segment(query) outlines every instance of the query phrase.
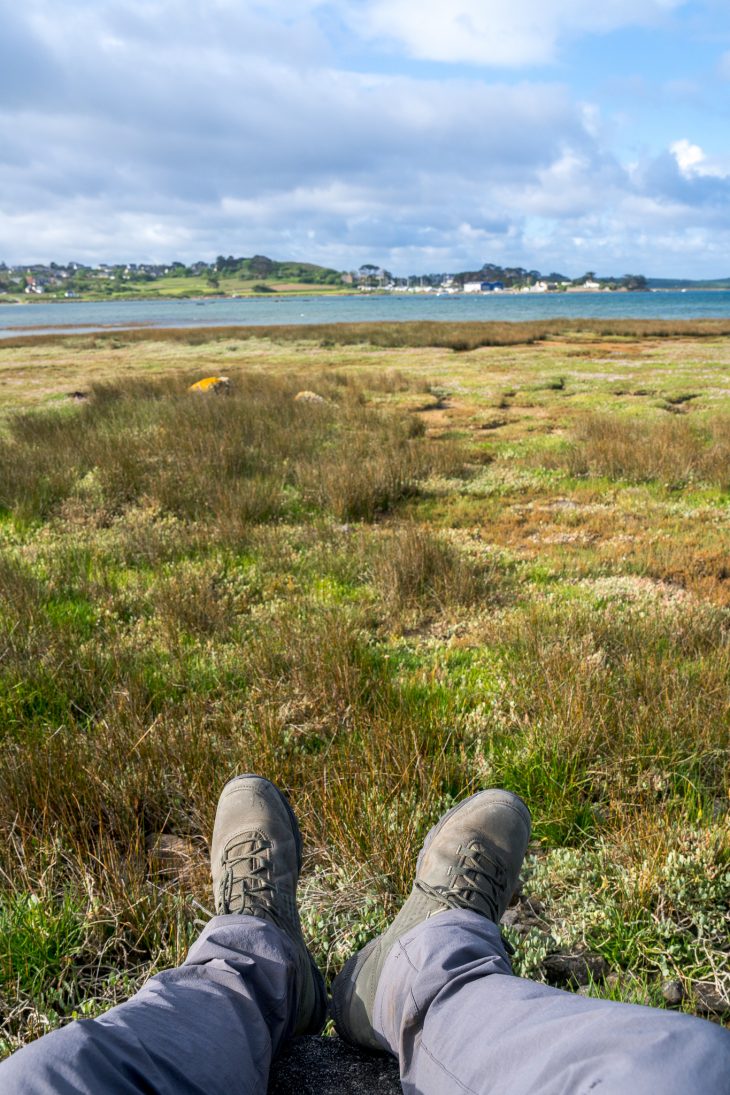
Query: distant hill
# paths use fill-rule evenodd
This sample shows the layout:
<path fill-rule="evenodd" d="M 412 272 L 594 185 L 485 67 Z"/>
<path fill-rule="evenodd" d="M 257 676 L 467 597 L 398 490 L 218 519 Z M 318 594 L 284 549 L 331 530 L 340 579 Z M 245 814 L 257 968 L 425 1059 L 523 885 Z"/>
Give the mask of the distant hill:
<path fill-rule="evenodd" d="M 255 255 L 249 258 L 244 257 L 236 258 L 232 256 L 225 257 L 221 255 L 216 259 L 214 270 L 221 275 L 235 275 L 263 280 L 273 279 L 312 284 L 340 284 L 342 276 L 339 271 L 314 264 L 292 261 L 277 261 L 262 255 Z"/>
<path fill-rule="evenodd" d="M 673 278 L 675 279 L 647 278 L 649 288 L 656 289 L 730 289 L 730 277 L 726 278 L 709 280 L 696 280 Z"/>

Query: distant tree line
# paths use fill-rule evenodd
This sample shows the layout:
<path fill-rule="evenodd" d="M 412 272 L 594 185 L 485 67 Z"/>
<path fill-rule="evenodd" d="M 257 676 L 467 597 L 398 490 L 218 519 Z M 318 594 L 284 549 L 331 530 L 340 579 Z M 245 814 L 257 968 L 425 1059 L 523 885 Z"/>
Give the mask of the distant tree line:
<path fill-rule="evenodd" d="M 228 279 L 254 282 L 253 291 L 261 293 L 272 291 L 271 282 L 283 282 L 334 286 L 344 283 L 375 289 L 398 286 L 462 287 L 465 283 L 478 281 L 496 283 L 507 289 L 519 289 L 543 282 L 554 291 L 590 284 L 604 289 L 637 291 L 650 289 L 651 285 L 642 274 L 626 274 L 620 277 L 599 277 L 592 270 L 574 280 L 558 272 L 542 274 L 539 270 L 485 263 L 478 270 L 396 276 L 386 269 L 367 262 L 348 274 L 312 263 L 293 261 L 280 261 L 258 254 L 248 257 L 220 254 L 213 262 L 199 261 L 188 264 L 178 261 L 165 264 L 141 263 L 87 265 L 75 262 L 62 265 L 55 263 L 9 267 L 0 261 L 0 293 L 23 292 L 72 296 L 88 294 L 114 295 L 139 293 L 139 286 L 157 282 L 163 278 L 187 279 L 203 278 L 209 287 L 217 289 Z"/>
<path fill-rule="evenodd" d="M 341 284 L 342 272 L 310 263 L 273 260 L 263 255 L 255 255 L 250 258 L 218 255 L 213 266 L 215 273 L 222 276 L 236 276 L 264 281 L 272 279 L 311 284 Z"/>
<path fill-rule="evenodd" d="M 545 274 L 537 270 L 515 266 L 505 267 L 486 262 L 479 270 L 465 271 L 452 275 L 454 283 L 462 285 L 467 282 L 479 281 L 500 282 L 506 288 L 520 288 L 533 285 L 542 281 L 553 287 L 578 287 L 590 282 L 597 282 L 602 288 L 635 291 L 647 290 L 649 286 L 646 278 L 639 274 L 626 274 L 620 277 L 611 276 L 607 277 L 599 276 L 593 271 L 588 271 L 580 277 L 574 279 L 555 271 Z"/>

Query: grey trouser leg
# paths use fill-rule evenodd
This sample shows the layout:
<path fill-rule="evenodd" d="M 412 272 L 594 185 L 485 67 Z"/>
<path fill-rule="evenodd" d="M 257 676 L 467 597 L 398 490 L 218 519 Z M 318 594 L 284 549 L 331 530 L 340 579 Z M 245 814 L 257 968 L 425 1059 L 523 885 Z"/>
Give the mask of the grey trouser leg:
<path fill-rule="evenodd" d="M 374 1026 L 385 1047 L 399 1058 L 403 1090 L 408 1095 L 506 1095 L 658 1095 L 728 1095 L 730 1091 L 730 1033 L 707 1021 L 656 1009 L 587 998 L 514 977 L 496 925 L 475 913 L 460 910 L 436 915 L 402 936 L 384 963 L 375 1000 Z"/>
<path fill-rule="evenodd" d="M 182 966 L 154 976 L 133 998 L 97 1019 L 77 1021 L 24 1047 L 0 1065 L 0 1091 L 5 1095 L 211 1095 L 259 1095 L 266 1091 L 270 1062 L 292 1029 L 296 1005 L 294 953 L 286 935 L 273 924 L 250 916 L 226 915 L 211 919 Z"/>

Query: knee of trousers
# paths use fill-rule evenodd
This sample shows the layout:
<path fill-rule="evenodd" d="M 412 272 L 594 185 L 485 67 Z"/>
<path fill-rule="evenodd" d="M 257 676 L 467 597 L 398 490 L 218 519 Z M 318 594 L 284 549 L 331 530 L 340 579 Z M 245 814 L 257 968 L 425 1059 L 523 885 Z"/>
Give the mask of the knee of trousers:
<path fill-rule="evenodd" d="M 49 1033 L 17 1051 L 0 1066 L 0 1090 L 24 1092 L 28 1095 L 97 1095 L 106 1078 L 110 1080 L 118 1073 L 118 1055 L 114 1042 L 98 1029 L 93 1019 L 74 1022 L 59 1030 Z"/>
<path fill-rule="evenodd" d="M 647 1029 L 646 1051 L 633 1061 L 636 1071 L 645 1070 L 656 1083 L 656 1089 L 671 1095 L 727 1095 L 730 1091 L 730 1032 L 711 1022 L 688 1016 L 668 1016 L 666 1012 L 658 1011 L 655 1022 Z M 675 1019 L 674 1024 L 666 1019 Z M 650 1032 L 654 1026 L 654 1037 Z"/>

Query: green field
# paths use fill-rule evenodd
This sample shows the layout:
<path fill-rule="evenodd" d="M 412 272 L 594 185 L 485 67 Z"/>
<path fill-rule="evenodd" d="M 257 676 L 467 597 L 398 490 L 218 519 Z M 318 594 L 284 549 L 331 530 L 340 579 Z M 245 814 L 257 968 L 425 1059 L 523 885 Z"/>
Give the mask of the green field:
<path fill-rule="evenodd" d="M 730 338 L 720 325 L 582 325 L 411 326 L 307 330 L 127 333 L 0 343 L 0 827 L 0 1002 L 4 1053 L 74 1016 L 92 1016 L 129 995 L 150 973 L 180 961 L 210 908 L 207 849 L 219 789 L 237 771 L 259 771 L 286 788 L 302 823 L 306 847 L 301 893 L 304 929 L 320 964 L 332 977 L 352 950 L 382 928 L 408 890 L 420 841 L 433 821 L 459 798 L 485 786 L 508 786 L 528 800 L 535 824 L 522 890 L 534 914 L 527 930 L 508 929 L 520 974 L 547 979 L 552 953 L 602 958 L 582 992 L 661 1005 L 663 981 L 680 981 L 686 1009 L 721 1019 L 730 990 L 730 764 Z M 231 395 L 193 395 L 187 385 L 211 373 L 231 377 Z M 294 401 L 302 388 L 322 396 L 322 403 Z"/>
<path fill-rule="evenodd" d="M 204 276 L 186 278 L 160 277 L 151 282 L 130 284 L 122 293 L 117 289 L 111 292 L 112 296 L 123 295 L 125 299 L 164 297 L 174 298 L 189 297 L 209 297 L 238 295 L 251 296 L 264 292 L 289 295 L 304 295 L 352 292 L 352 288 L 344 285 L 331 285 L 316 283 L 296 282 L 289 279 L 271 278 L 264 280 L 233 275 L 220 277 L 218 286 L 212 286 Z M 108 295 L 102 291 L 83 295 L 89 299 L 103 299 Z"/>
<path fill-rule="evenodd" d="M 271 277 L 265 280 L 235 275 L 220 275 L 217 284 L 213 284 L 204 276 L 176 277 L 164 275 L 149 281 L 119 281 L 92 279 L 85 288 L 75 290 L 75 299 L 84 301 L 153 299 L 210 298 L 238 296 L 257 296 L 261 294 L 274 294 L 291 296 L 353 293 L 352 286 L 298 281 L 292 279 Z M 44 300 L 65 298 L 66 290 L 64 286 L 47 290 L 42 296 L 31 298 L 31 303 Z M 28 301 L 28 297 L 21 295 L 13 298 Z"/>

